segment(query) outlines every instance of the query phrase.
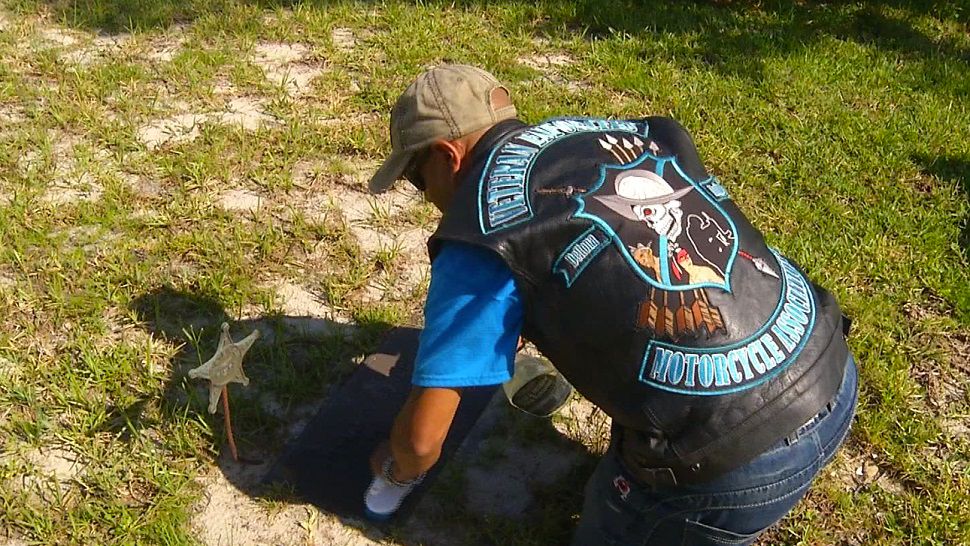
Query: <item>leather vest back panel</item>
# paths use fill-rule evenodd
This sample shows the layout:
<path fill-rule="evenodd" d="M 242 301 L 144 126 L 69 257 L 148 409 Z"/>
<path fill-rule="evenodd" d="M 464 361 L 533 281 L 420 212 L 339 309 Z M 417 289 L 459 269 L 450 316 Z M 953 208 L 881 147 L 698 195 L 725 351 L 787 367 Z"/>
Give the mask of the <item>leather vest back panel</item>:
<path fill-rule="evenodd" d="M 509 121 L 491 130 L 476 148 L 471 166 L 463 173 L 458 192 L 429 245 L 433 257 L 441 240 L 460 241 L 492 249 L 507 262 L 527 303 L 524 333 L 585 397 L 608 413 L 622 429 L 621 454 L 634 475 L 638 469 L 669 469 L 679 482 L 705 480 L 748 461 L 815 414 L 837 392 L 848 350 L 841 333 L 841 312 L 830 294 L 809 282 L 797 266 L 769 247 L 715 179 L 707 174 L 687 133 L 669 118 L 637 120 L 558 119 L 530 127 Z"/>

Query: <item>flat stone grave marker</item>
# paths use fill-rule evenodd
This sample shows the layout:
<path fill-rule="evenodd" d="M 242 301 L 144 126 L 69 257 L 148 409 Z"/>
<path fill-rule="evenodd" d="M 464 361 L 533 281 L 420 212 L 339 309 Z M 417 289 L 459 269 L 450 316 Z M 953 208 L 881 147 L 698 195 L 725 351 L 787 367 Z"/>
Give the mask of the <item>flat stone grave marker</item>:
<path fill-rule="evenodd" d="M 368 357 L 329 398 L 300 435 L 284 452 L 264 480 L 264 484 L 285 484 L 291 486 L 298 496 L 322 510 L 338 516 L 361 519 L 365 518 L 363 496 L 373 476 L 369 466 L 369 457 L 378 444 L 388 438 L 393 421 L 408 395 L 420 330 L 401 326 L 389 332 L 376 352 Z M 402 522 L 408 517 L 445 463 L 458 448 L 497 390 L 498 386 L 465 388 L 452 427 L 444 444 L 441 458 L 425 479 L 408 497 L 393 517 L 384 522 L 372 522 L 377 526 L 384 527 Z"/>

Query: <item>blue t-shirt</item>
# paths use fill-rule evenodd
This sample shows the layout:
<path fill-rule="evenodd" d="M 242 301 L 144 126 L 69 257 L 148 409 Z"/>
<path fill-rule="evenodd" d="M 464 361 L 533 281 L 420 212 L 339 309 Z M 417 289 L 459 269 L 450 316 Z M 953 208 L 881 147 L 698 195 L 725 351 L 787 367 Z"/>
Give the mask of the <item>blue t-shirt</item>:
<path fill-rule="evenodd" d="M 413 385 L 424 387 L 467 387 L 500 384 L 510 379 L 514 368 L 515 350 L 522 326 L 524 309 L 511 272 L 505 263 L 491 251 L 461 243 L 445 242 L 432 264 L 430 285 L 425 306 L 425 325 L 421 336 L 412 379 Z"/>

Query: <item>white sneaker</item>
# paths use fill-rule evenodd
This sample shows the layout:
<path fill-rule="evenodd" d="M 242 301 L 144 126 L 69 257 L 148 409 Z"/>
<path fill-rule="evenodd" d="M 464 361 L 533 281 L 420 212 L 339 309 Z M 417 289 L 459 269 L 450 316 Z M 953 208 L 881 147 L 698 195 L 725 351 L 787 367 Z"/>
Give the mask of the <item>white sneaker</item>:
<path fill-rule="evenodd" d="M 385 520 L 391 517 L 399 508 L 408 494 L 422 481 L 423 475 L 405 484 L 397 484 L 389 482 L 383 474 L 374 477 L 365 494 L 365 513 L 369 518 L 377 520 Z"/>

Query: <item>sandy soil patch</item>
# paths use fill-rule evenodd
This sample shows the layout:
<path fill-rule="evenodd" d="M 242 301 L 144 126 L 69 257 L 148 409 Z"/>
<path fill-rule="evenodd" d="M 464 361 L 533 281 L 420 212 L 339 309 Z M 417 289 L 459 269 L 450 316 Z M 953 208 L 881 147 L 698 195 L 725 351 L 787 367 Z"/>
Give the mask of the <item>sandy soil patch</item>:
<path fill-rule="evenodd" d="M 67 30 L 50 26 L 52 27 L 44 27 L 39 30 L 38 35 L 44 40 L 57 46 L 66 47 L 75 45 L 79 42 L 79 38 L 75 35 Z"/>
<path fill-rule="evenodd" d="M 361 250 L 367 255 L 372 255 L 382 251 L 393 251 L 396 247 L 394 238 L 392 234 L 376 229 L 359 226 L 352 226 L 351 230 Z"/>
<path fill-rule="evenodd" d="M 63 169 L 64 163 L 70 162 L 73 166 L 73 157 L 74 147 L 79 143 L 78 139 L 67 135 L 58 134 L 54 133 L 49 136 L 51 143 L 51 159 L 57 168 Z M 43 166 L 44 157 L 40 150 L 32 149 L 25 152 L 22 156 L 18 158 L 18 166 L 23 173 L 38 169 Z"/>
<path fill-rule="evenodd" d="M 40 449 L 27 454 L 26 459 L 45 475 L 49 476 L 60 482 L 66 482 L 75 478 L 80 472 L 82 468 L 79 455 L 68 449 L 57 447 Z"/>
<path fill-rule="evenodd" d="M 169 62 L 174 59 L 181 47 L 181 42 L 175 41 L 164 41 L 152 46 L 147 55 L 148 59 L 158 62 Z"/>
<path fill-rule="evenodd" d="M 60 57 L 70 63 L 86 66 L 102 60 L 116 56 L 122 53 L 128 46 L 131 42 L 132 38 L 130 34 L 118 34 L 114 35 L 99 35 L 95 37 L 84 47 L 73 49 Z"/>
<path fill-rule="evenodd" d="M 393 242 L 399 253 L 399 257 L 395 262 L 397 277 L 391 288 L 391 296 L 395 298 L 407 299 L 417 290 L 427 285 L 430 280 L 430 263 L 427 252 L 427 241 L 434 232 L 423 228 L 413 228 L 396 234 Z"/>
<path fill-rule="evenodd" d="M 140 197 L 149 199 L 161 196 L 164 192 L 164 188 L 160 182 L 154 178 L 137 174 L 125 172 L 121 172 L 117 174 L 133 193 Z M 136 214 L 140 213 L 145 214 L 147 219 L 149 213 L 153 215 L 158 211 L 137 211 Z"/>
<path fill-rule="evenodd" d="M 103 188 L 93 173 L 86 170 L 87 166 L 80 164 L 78 154 L 81 140 L 73 135 L 54 134 L 51 138 L 52 142 L 49 159 L 51 168 L 48 188 L 42 199 L 46 203 L 53 205 L 61 205 L 84 201 L 95 201 L 103 194 Z M 32 150 L 18 158 L 18 166 L 25 173 L 45 167 L 45 158 L 40 151 Z M 91 165 L 106 161 L 111 157 L 107 150 L 95 149 L 89 153 Z"/>
<path fill-rule="evenodd" d="M 380 259 L 377 270 L 352 297 L 359 302 L 371 303 L 383 300 L 408 300 L 428 281 L 430 275 L 426 247 L 431 231 L 414 225 L 407 215 L 420 199 L 414 192 L 400 186 L 377 196 L 365 191 L 367 181 L 377 165 L 373 162 L 350 161 L 336 166 L 341 174 L 325 175 L 340 182 L 321 199 L 320 192 L 308 191 L 305 199 L 297 202 L 300 210 L 310 219 L 324 220 L 328 213 L 339 214 L 358 246 L 364 259 Z M 312 188 L 316 182 L 324 177 L 322 166 L 309 163 L 294 168 L 294 184 L 300 187 Z"/>
<path fill-rule="evenodd" d="M 230 101 L 224 110 L 219 112 L 184 113 L 153 121 L 139 128 L 136 133 L 137 137 L 150 151 L 168 145 L 189 142 L 199 137 L 203 124 L 212 123 L 238 126 L 249 131 L 254 131 L 263 127 L 277 125 L 279 120 L 264 112 L 264 105 L 262 101 L 246 97 L 240 97 Z"/>
<path fill-rule="evenodd" d="M 432 232 L 422 228 L 404 228 L 391 223 L 392 218 L 403 213 L 415 203 L 414 193 L 398 189 L 374 196 L 349 189 L 331 195 L 331 207 L 341 214 L 364 256 L 370 259 L 383 253 L 390 257 L 389 263 L 382 264 L 382 269 L 372 276 L 357 297 L 362 302 L 374 302 L 386 299 L 406 299 L 431 277 L 426 252 L 426 242 Z"/>
<path fill-rule="evenodd" d="M 4 125 L 0 128 L 0 132 L 9 129 L 9 125 L 18 124 L 26 120 L 23 107 L 18 105 L 0 104 L 0 124 Z"/>
<path fill-rule="evenodd" d="M 381 116 L 376 113 L 363 113 L 350 116 L 317 119 L 316 123 L 322 126 L 359 125 L 366 125 L 377 122 L 381 120 Z M 359 91 L 359 87 L 357 90 L 350 89 L 347 91 L 354 92 Z"/>
<path fill-rule="evenodd" d="M 342 51 L 351 51 L 356 47 L 357 43 L 356 37 L 351 29 L 338 27 L 333 29 L 331 32 L 331 40 L 335 48 Z"/>
<path fill-rule="evenodd" d="M 965 417 L 953 417 L 942 419 L 939 423 L 944 432 L 953 439 L 959 441 L 966 441 L 970 440 L 970 424 Z"/>
<path fill-rule="evenodd" d="M 242 546 L 259 545 L 292 546 L 310 544 L 320 545 L 375 546 L 381 544 L 366 537 L 360 531 L 341 522 L 332 516 L 321 513 L 311 505 L 299 504 L 289 504 L 274 508 L 263 506 L 246 494 L 239 491 L 219 472 L 201 481 L 204 488 L 204 498 L 192 521 L 197 537 L 208 546 Z"/>
<path fill-rule="evenodd" d="M 282 282 L 276 288 L 277 295 L 282 304 L 281 309 L 283 313 L 290 316 L 309 317 L 324 319 L 331 319 L 334 315 L 332 308 L 326 303 L 325 299 L 297 284 L 290 282 Z"/>
<path fill-rule="evenodd" d="M 230 82 L 225 80 L 218 80 L 213 84 L 212 93 L 215 95 L 226 97 L 231 97 L 236 95 L 237 93 L 236 87 Z"/>
<path fill-rule="evenodd" d="M 539 54 L 524 56 L 517 58 L 517 62 L 543 72 L 552 71 L 559 67 L 569 66 L 576 63 L 574 58 L 567 54 L 563 53 L 553 53 L 551 54 Z"/>
<path fill-rule="evenodd" d="M 426 286 L 430 279 L 430 267 L 426 259 L 422 262 L 412 258 L 397 260 L 393 270 L 383 269 L 371 277 L 368 282 L 357 295 L 358 300 L 365 303 L 372 303 L 385 300 L 401 300 L 408 301 L 417 296 L 420 289 Z"/>
<path fill-rule="evenodd" d="M 65 205 L 85 201 L 97 201 L 103 193 L 103 187 L 95 181 L 94 177 L 89 173 L 83 173 L 75 179 L 63 179 L 48 187 L 48 188 L 42 199 L 46 203 L 52 205 Z"/>
<path fill-rule="evenodd" d="M 155 37 L 148 42 L 146 57 L 150 60 L 161 63 L 169 62 L 175 58 L 185 41 L 186 40 L 185 33 L 187 26 L 182 24 L 170 26 L 163 35 Z"/>
<path fill-rule="evenodd" d="M 309 91 L 312 81 L 323 72 L 322 68 L 311 62 L 305 62 L 311 52 L 308 46 L 301 44 L 295 44 L 264 42 L 256 45 L 253 54 L 253 62 L 261 68 L 267 80 L 273 84 L 282 87 L 287 94 L 294 97 L 302 95 Z"/>
<path fill-rule="evenodd" d="M 250 190 L 242 189 L 233 189 L 220 194 L 217 198 L 217 202 L 219 206 L 228 211 L 232 211 L 254 213 L 258 212 L 264 205 L 264 198 L 258 194 Z"/>
<path fill-rule="evenodd" d="M 275 292 L 280 312 L 283 316 L 280 320 L 290 334 L 294 334 L 298 336 L 345 335 L 351 334 L 353 330 L 352 320 L 331 307 L 322 294 L 312 292 L 303 286 L 291 281 L 282 281 L 269 288 Z M 267 339 L 272 339 L 274 333 L 269 331 Z"/>
<path fill-rule="evenodd" d="M 393 217 L 403 212 L 414 203 L 416 203 L 418 198 L 416 192 L 408 192 L 402 189 L 395 189 L 381 194 L 375 195 L 353 189 L 348 189 L 332 193 L 331 197 L 334 208 L 340 211 L 346 222 L 353 225 L 381 225 Z"/>
<path fill-rule="evenodd" d="M 852 447 L 843 447 L 830 464 L 827 471 L 832 473 L 837 481 L 841 483 L 846 490 L 856 491 L 875 485 L 892 494 L 903 494 L 906 490 L 904 485 L 892 477 L 889 473 L 879 466 L 877 456 L 859 451 Z"/>
<path fill-rule="evenodd" d="M 593 404 L 578 394 L 574 394 L 572 399 L 554 416 L 552 422 L 557 431 L 565 437 L 587 446 L 595 453 L 605 453 L 609 443 L 612 419 Z"/>
<path fill-rule="evenodd" d="M 291 170 L 291 180 L 294 186 L 303 189 L 307 189 L 314 186 L 318 181 L 327 176 L 325 165 L 318 161 L 313 161 L 301 160 L 294 164 Z"/>
<path fill-rule="evenodd" d="M 99 225 L 86 224 L 82 225 L 76 225 L 69 228 L 56 230 L 50 233 L 49 237 L 61 242 L 61 251 L 68 252 L 79 249 L 86 253 L 97 253 L 109 248 L 121 239 L 121 235 L 118 231 L 109 230 Z"/>
<path fill-rule="evenodd" d="M 403 230 L 399 232 L 395 235 L 395 241 L 399 246 L 401 252 L 409 256 L 410 260 L 427 261 L 427 241 L 433 235 L 433 231 L 425 228 L 417 227 Z"/>
<path fill-rule="evenodd" d="M 276 118 L 264 112 L 264 102 L 246 97 L 239 97 L 230 101 L 224 112 L 216 116 L 216 122 L 231 125 L 237 125 L 249 131 L 254 131 L 264 126 L 276 125 L 278 122 Z"/>
<path fill-rule="evenodd" d="M 16 287 L 18 283 L 17 278 L 17 274 L 10 265 L 0 266 L 0 290 L 9 289 Z"/>
<path fill-rule="evenodd" d="M 0 454 L 0 460 L 3 464 L 26 465 L 24 474 L 2 485 L 26 494 L 29 502 L 44 506 L 69 501 L 73 488 L 73 481 L 84 471 L 84 465 L 80 456 L 73 451 L 64 447 L 49 447 L 36 448 L 23 452 L 13 450 Z"/>
<path fill-rule="evenodd" d="M 388 223 L 394 215 L 404 210 L 409 201 L 408 196 L 402 192 L 393 191 L 378 195 L 372 195 L 352 190 L 331 193 L 331 208 L 340 213 L 364 253 L 370 254 L 391 248 L 394 244 L 393 232 Z"/>
<path fill-rule="evenodd" d="M 301 61 L 309 55 L 310 51 L 309 47 L 305 45 L 296 43 L 292 44 L 282 43 L 263 42 L 256 45 L 254 51 L 254 61 L 261 67 L 277 67 Z"/>
<path fill-rule="evenodd" d="M 565 87 L 567 90 L 575 92 L 590 87 L 585 82 L 568 79 L 563 73 L 563 69 L 576 64 L 576 59 L 564 52 L 555 53 L 536 54 L 518 57 L 516 61 L 520 64 L 527 66 L 536 70 L 541 73 L 543 77 L 555 85 Z"/>
<path fill-rule="evenodd" d="M 353 157 L 336 157 L 323 160 L 307 160 L 296 162 L 291 171 L 291 181 L 296 190 L 289 192 L 285 200 L 285 207 L 301 214 L 310 222 L 323 223 L 332 214 L 339 214 L 346 222 L 357 221 L 366 221 L 369 206 L 365 206 L 371 196 L 365 192 L 367 178 L 377 169 L 377 161 L 360 159 Z M 347 213 L 341 212 L 346 207 Z"/>
<path fill-rule="evenodd" d="M 208 120 L 208 114 L 180 114 L 171 117 L 158 120 L 141 127 L 137 132 L 137 137 L 150 151 L 165 145 L 191 141 L 197 138 L 200 134 L 201 125 Z"/>

